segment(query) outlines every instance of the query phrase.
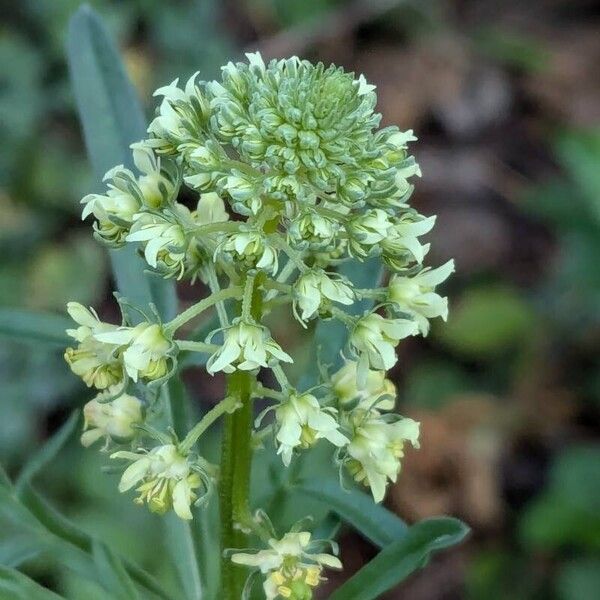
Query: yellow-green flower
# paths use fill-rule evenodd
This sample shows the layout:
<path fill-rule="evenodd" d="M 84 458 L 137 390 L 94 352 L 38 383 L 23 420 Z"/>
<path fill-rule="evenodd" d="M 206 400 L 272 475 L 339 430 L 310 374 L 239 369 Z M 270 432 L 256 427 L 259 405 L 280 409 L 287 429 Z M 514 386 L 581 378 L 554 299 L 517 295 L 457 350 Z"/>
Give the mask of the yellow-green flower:
<path fill-rule="evenodd" d="M 94 336 L 99 333 L 107 333 L 116 331 L 117 326 L 101 322 L 93 308 L 87 309 L 77 302 L 70 302 L 67 306 L 68 313 L 79 326 L 75 329 L 68 329 L 66 333 L 79 343 L 75 348 L 70 347 L 66 349 L 64 357 L 72 371 L 81 378 L 88 386 L 103 389 L 123 381 L 123 370 L 118 351 L 118 345 L 99 341 Z"/>
<path fill-rule="evenodd" d="M 312 249 L 323 249 L 332 245 L 340 227 L 339 222 L 327 216 L 322 215 L 315 209 L 306 209 L 294 218 L 290 223 L 288 229 L 288 237 L 293 246 L 300 248 L 307 246 Z"/>
<path fill-rule="evenodd" d="M 272 275 L 276 274 L 278 270 L 278 252 L 270 245 L 268 240 L 262 231 L 248 227 L 247 228 L 241 227 L 240 231 L 229 235 L 219 246 L 218 251 L 229 258 L 233 263 L 242 263 L 248 267 L 260 269 L 265 271 Z"/>
<path fill-rule="evenodd" d="M 167 375 L 170 370 L 172 358 L 172 353 L 175 347 L 172 341 L 167 338 L 161 325 L 154 323 L 144 322 L 134 327 L 120 327 L 108 332 L 95 334 L 95 338 L 99 341 L 123 347 L 122 362 L 129 377 L 137 382 L 139 378 L 151 381 L 160 379 Z"/>
<path fill-rule="evenodd" d="M 322 574 L 323 568 L 342 569 L 342 562 L 334 555 L 316 551 L 323 542 L 311 542 L 311 533 L 304 531 L 287 533 L 279 540 L 273 538 L 268 541 L 269 549 L 263 549 L 252 552 L 236 552 L 230 557 L 234 563 L 259 569 L 265 577 L 263 588 L 266 600 L 273 600 L 281 598 L 292 600 L 310 600 L 313 596 L 313 590 L 323 579 Z"/>
<path fill-rule="evenodd" d="M 168 171 L 162 169 L 160 161 L 146 145 L 138 143 L 132 145 L 134 164 L 143 175 L 136 178 L 132 171 L 120 165 L 108 171 L 104 177 L 104 181 L 109 181 L 106 194 L 90 194 L 84 197 L 81 202 L 84 206 L 82 213 L 82 220 L 92 214 L 96 220 L 94 227 L 97 237 L 114 247 L 123 245 L 137 215 L 143 207 L 158 208 L 167 202 L 175 192 L 174 175 Z"/>
<path fill-rule="evenodd" d="M 142 242 L 144 246 L 144 256 L 149 266 L 161 272 L 166 276 L 173 276 L 179 279 L 183 276 L 185 269 L 186 252 L 189 245 L 189 239 L 182 224 L 187 221 L 191 223 L 191 214 L 185 206 L 177 204 L 172 214 L 159 216 L 155 214 L 144 213 L 137 215 L 130 232 L 125 239 L 129 242 Z"/>
<path fill-rule="evenodd" d="M 230 373 L 236 370 L 253 370 L 263 367 L 267 367 L 275 361 L 293 362 L 292 358 L 286 353 L 281 348 L 271 337 L 269 330 L 265 327 L 253 322 L 246 322 L 240 319 L 230 326 L 222 330 L 224 338 L 223 344 L 209 359 L 207 363 L 207 371 L 211 374 L 220 371 Z M 208 341 L 220 330 L 216 330 L 209 336 Z"/>
<path fill-rule="evenodd" d="M 366 212 L 355 217 L 347 224 L 346 228 L 350 237 L 350 248 L 353 254 L 359 258 L 364 258 L 368 256 L 373 248 L 387 238 L 392 227 L 392 223 L 388 213 L 381 209 L 369 209 Z"/>
<path fill-rule="evenodd" d="M 448 305 L 447 298 L 441 296 L 435 292 L 435 287 L 445 281 L 454 270 L 454 261 L 450 260 L 442 266 L 432 270 L 428 268 L 423 269 L 417 274 L 411 277 L 398 275 L 394 275 L 391 279 L 388 286 L 388 300 L 401 312 L 411 315 L 416 321 L 422 334 L 427 335 L 429 328 L 429 319 L 440 317 L 445 321 L 448 315 Z"/>
<path fill-rule="evenodd" d="M 356 410 L 352 413 L 351 420 L 352 433 L 350 442 L 345 448 L 347 458 L 344 463 L 357 482 L 361 482 L 370 487 L 373 497 L 376 502 L 383 500 L 388 480 L 396 482 L 400 469 L 406 441 L 418 449 L 419 423 L 409 418 L 400 418 L 391 422 L 377 411 Z"/>
<path fill-rule="evenodd" d="M 293 287 L 294 313 L 302 323 L 315 315 L 324 304 L 335 302 L 348 306 L 354 302 L 354 295 L 349 281 L 339 275 L 327 273 L 320 269 L 312 269 L 302 274 L 296 281 Z M 298 312 L 299 308 L 301 312 L 299 316 Z"/>
<path fill-rule="evenodd" d="M 203 484 L 203 478 L 197 467 L 185 456 L 180 453 L 175 445 L 167 444 L 153 448 L 149 453 L 137 453 L 126 451 L 119 451 L 111 455 L 111 458 L 131 460 L 131 465 L 124 471 L 119 484 L 119 491 L 123 493 L 138 485 L 136 490 L 140 495 L 134 500 L 138 504 L 146 503 L 151 511 L 160 514 L 164 514 L 171 509 L 182 519 L 189 520 L 193 518 L 190 507 L 197 497 L 195 490 Z"/>
<path fill-rule="evenodd" d="M 394 366 L 397 360 L 395 349 L 401 339 L 418 333 L 417 324 L 412 320 L 396 318 L 392 319 L 385 318 L 376 313 L 370 313 L 357 320 L 351 333 L 349 342 L 351 348 L 359 359 L 359 386 L 363 383 L 367 375 L 367 369 L 388 370 Z"/>
<path fill-rule="evenodd" d="M 348 439 L 339 431 L 339 425 L 336 419 L 336 411 L 332 408 L 322 408 L 316 397 L 308 393 L 299 394 L 291 393 L 289 397 L 275 408 L 276 424 L 276 438 L 278 446 L 278 454 L 281 454 L 284 465 L 289 466 L 295 447 L 308 448 L 315 444 L 320 439 L 326 439 L 335 446 L 340 447 L 348 443 Z"/>
<path fill-rule="evenodd" d="M 369 369 L 363 386 L 359 387 L 358 382 L 358 362 L 348 360 L 338 371 L 331 376 L 331 389 L 342 407 L 355 405 L 361 408 L 367 409 L 376 408 L 382 410 L 392 410 L 395 404 L 396 392 L 395 386 L 391 380 L 387 379 L 385 371 Z"/>
<path fill-rule="evenodd" d="M 142 423 L 143 419 L 143 404 L 138 398 L 124 393 L 119 393 L 119 387 L 113 386 L 100 393 L 86 404 L 83 409 L 84 419 L 84 431 L 81 437 L 82 446 L 88 447 L 103 437 L 107 443 L 112 440 L 117 443 L 125 443 L 131 440 L 135 435 L 134 425 Z"/>
<path fill-rule="evenodd" d="M 391 269 L 402 270 L 412 263 L 421 264 L 429 249 L 430 244 L 422 244 L 418 238 L 427 233 L 434 227 L 436 216 L 425 218 L 420 216 L 408 215 L 395 220 L 386 237 L 381 241 L 382 257 L 384 261 Z"/>
<path fill-rule="evenodd" d="M 219 222 L 225 222 L 229 220 L 229 215 L 226 210 L 225 204 L 220 196 L 213 192 L 202 194 L 198 202 L 196 210 L 192 213 L 192 217 L 195 223 L 199 225 L 206 225 Z"/>

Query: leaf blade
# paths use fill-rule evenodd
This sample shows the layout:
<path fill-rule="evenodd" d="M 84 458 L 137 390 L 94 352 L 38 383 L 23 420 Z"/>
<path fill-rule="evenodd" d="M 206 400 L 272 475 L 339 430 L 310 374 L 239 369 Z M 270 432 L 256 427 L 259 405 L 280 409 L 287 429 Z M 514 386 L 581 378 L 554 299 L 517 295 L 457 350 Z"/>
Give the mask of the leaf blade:
<path fill-rule="evenodd" d="M 127 76 L 117 49 L 97 14 L 89 6 L 81 6 L 72 17 L 69 26 L 67 49 L 69 69 L 87 150 L 98 181 L 102 178 L 105 172 L 118 163 L 133 168 L 130 144 L 145 137 L 146 131 L 146 122 L 139 100 L 133 87 Z M 127 246 L 119 250 L 110 250 L 110 257 L 118 290 L 134 304 L 143 307 L 153 302 L 165 320 L 172 318 L 176 309 L 176 297 L 173 283 L 145 273 L 134 246 Z"/>
<path fill-rule="evenodd" d="M 64 597 L 57 594 L 43 587 L 25 575 L 12 568 L 0 566 L 0 597 L 5 598 L 10 598 L 13 600 L 64 600 Z"/>
<path fill-rule="evenodd" d="M 409 527 L 398 517 L 382 506 L 374 503 L 370 496 L 354 489 L 344 490 L 336 480 L 306 480 L 298 483 L 293 489 L 300 495 L 319 500 L 331 508 L 336 514 L 380 548 L 384 547 L 405 536 Z"/>
<path fill-rule="evenodd" d="M 16 481 L 15 487 L 18 495 L 25 484 L 29 482 L 47 465 L 53 460 L 71 437 L 79 421 L 79 411 L 75 410 L 55 434 L 46 441 L 40 450 L 31 457 L 22 469 Z"/>
<path fill-rule="evenodd" d="M 3 308 L 0 312 L 0 335 L 16 338 L 23 341 L 47 344 L 51 346 L 65 347 L 69 344 L 70 339 L 65 330 L 73 325 L 72 321 L 65 316 L 49 313 L 40 313 L 23 309 Z"/>
<path fill-rule="evenodd" d="M 329 600 L 374 600 L 398 584 L 414 571 L 424 565 L 433 553 L 461 542 L 469 532 L 468 527 L 457 519 L 442 517 L 422 521 L 410 527 L 403 538 L 387 546 L 372 560 L 341 586 L 330 596 Z"/>
<path fill-rule="evenodd" d="M 120 558 L 104 543 L 94 540 L 92 547 L 92 554 L 95 563 L 106 587 L 114 594 L 116 599 L 127 600 L 140 600 L 135 586 L 124 567 Z"/>

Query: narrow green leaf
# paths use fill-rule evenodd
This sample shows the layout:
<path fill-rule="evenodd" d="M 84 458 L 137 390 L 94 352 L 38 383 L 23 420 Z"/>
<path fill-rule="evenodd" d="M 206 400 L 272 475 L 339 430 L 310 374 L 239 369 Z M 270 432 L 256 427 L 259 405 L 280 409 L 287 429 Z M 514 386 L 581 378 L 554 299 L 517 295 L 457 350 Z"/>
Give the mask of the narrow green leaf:
<path fill-rule="evenodd" d="M 195 533 L 195 529 L 198 525 L 197 521 L 198 515 L 192 523 L 183 521 L 173 514 L 169 514 L 164 519 L 167 546 L 171 555 L 186 597 L 190 600 L 198 600 L 204 597 L 203 581 L 202 576 L 203 570 L 200 549 L 198 545 L 201 541 L 201 537 Z M 170 411 L 169 420 L 176 433 L 182 438 L 189 429 L 191 424 L 191 416 L 189 412 L 190 404 L 184 384 L 180 380 L 172 378 L 162 392 L 166 397 Z"/>
<path fill-rule="evenodd" d="M 63 597 L 41 586 L 34 581 L 18 571 L 11 568 L 0 566 L 0 598 L 8 600 L 58 600 L 65 599 Z"/>
<path fill-rule="evenodd" d="M 32 521 L 39 535 L 44 539 L 50 534 L 91 555 L 93 543 L 93 537 L 78 528 L 46 502 L 29 484 L 23 486 L 20 497 L 22 503 L 18 518 L 14 521 L 21 524 L 26 520 Z M 123 565 L 132 578 L 132 579 L 162 600 L 171 600 L 171 597 L 154 577 L 133 563 L 123 558 Z M 4 507 L 2 488 L 0 488 L 0 513 Z"/>
<path fill-rule="evenodd" d="M 42 552 L 37 536 L 26 533 L 13 535 L 0 541 L 0 565 L 15 568 L 27 561 L 36 557 Z"/>
<path fill-rule="evenodd" d="M 0 335 L 8 336 L 23 341 L 46 344 L 51 346 L 66 347 L 72 339 L 67 336 L 65 330 L 73 326 L 73 322 L 65 316 L 48 313 L 39 313 L 22 309 L 2 308 L 0 312 Z"/>
<path fill-rule="evenodd" d="M 102 580 L 104 586 L 112 593 L 115 600 L 137 600 L 139 597 L 135 586 L 125 569 L 120 558 L 115 555 L 104 543 L 94 540 L 92 547 L 92 554 Z"/>
<path fill-rule="evenodd" d="M 432 553 L 457 544 L 462 541 L 469 532 L 469 528 L 459 520 L 446 517 L 439 517 L 422 521 L 410 527 L 403 538 L 387 546 L 372 560 L 333 593 L 328 600 L 374 600 L 401 582 L 413 572 L 426 564 Z"/>
<path fill-rule="evenodd" d="M 163 516 L 165 522 L 166 544 L 178 573 L 186 597 L 190 600 L 199 600 L 204 598 L 203 587 L 199 567 L 199 557 L 196 538 L 193 532 L 191 524 L 182 520 L 173 513 Z"/>
<path fill-rule="evenodd" d="M 117 50 L 101 20 L 89 6 L 81 6 L 70 21 L 67 49 L 69 68 L 87 150 L 99 182 L 107 170 L 118 164 L 132 167 L 132 153 L 128 145 L 145 137 L 146 123 L 137 95 L 127 76 Z M 144 307 L 153 302 L 165 320 L 172 318 L 176 309 L 176 299 L 174 286 L 172 282 L 144 273 L 143 264 L 132 245 L 122 249 L 110 252 L 113 270 L 119 291 L 135 305 Z"/>
<path fill-rule="evenodd" d="M 1 463 L 0 465 L 0 483 L 3 487 L 12 488 L 12 483 Z"/>
<path fill-rule="evenodd" d="M 79 411 L 74 411 L 67 420 L 55 434 L 45 442 L 41 449 L 30 458 L 21 471 L 17 479 L 16 484 L 17 496 L 24 485 L 29 482 L 50 463 L 51 463 L 69 439 L 77 426 L 79 419 Z"/>
<path fill-rule="evenodd" d="M 321 501 L 339 516 L 343 520 L 361 533 L 377 546 L 383 547 L 402 538 L 408 532 L 408 527 L 401 519 L 379 504 L 375 504 L 371 496 L 354 489 L 346 490 L 342 489 L 337 481 L 331 480 L 315 480 L 311 479 L 300 482 L 293 489 L 298 495 Z"/>

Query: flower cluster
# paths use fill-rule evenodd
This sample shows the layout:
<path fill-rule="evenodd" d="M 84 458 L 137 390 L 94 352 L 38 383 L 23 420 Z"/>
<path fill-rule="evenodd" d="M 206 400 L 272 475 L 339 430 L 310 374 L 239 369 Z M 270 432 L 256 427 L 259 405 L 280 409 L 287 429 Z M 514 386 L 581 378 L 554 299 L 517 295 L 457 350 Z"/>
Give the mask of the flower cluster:
<path fill-rule="evenodd" d="M 270 410 L 275 410 L 275 439 L 284 464 L 288 467 L 295 451 L 309 448 L 323 438 L 335 446 L 339 464 L 347 470 L 357 482 L 369 487 L 376 502 L 380 502 L 384 496 L 388 480 L 395 482 L 399 473 L 406 442 L 418 449 L 419 423 L 409 418 L 404 418 L 391 412 L 395 408 L 396 392 L 394 384 L 386 378 L 384 370 L 368 370 L 364 385 L 359 385 L 359 365 L 354 361 L 346 361 L 342 368 L 330 377 L 328 386 L 329 392 L 320 402 L 314 395 L 289 389 L 276 406 L 265 409 L 259 420 Z"/>
<path fill-rule="evenodd" d="M 383 499 L 388 481 L 396 481 L 407 444 L 418 447 L 419 423 L 394 413 L 395 389 L 385 373 L 397 364 L 396 347 L 405 337 L 428 334 L 432 318 L 447 319 L 447 300 L 435 290 L 455 270 L 452 260 L 433 270 L 423 264 L 430 246 L 423 239 L 435 225 L 435 217 L 422 215 L 408 204 L 420 170 L 408 147 L 417 138 L 394 127 L 381 128 L 373 85 L 343 69 L 294 58 L 264 62 L 259 54 L 247 54 L 247 61 L 226 64 L 219 81 L 201 81 L 195 73 L 182 88 L 177 80 L 155 92 L 161 99 L 146 139 L 132 145 L 134 171 L 119 165 L 106 174 L 107 191 L 84 197 L 83 218 L 93 217 L 95 236 L 112 249 L 133 244 L 151 272 L 161 277 L 205 282 L 211 293 L 166 322 L 145 315 L 136 322 L 125 316 L 121 326 L 103 322 L 93 310 L 71 302 L 67 310 L 78 326 L 67 333 L 77 342 L 64 353 L 71 370 L 100 393 L 85 406 L 84 446 L 104 438 L 106 444 L 130 444 L 111 456 L 129 461 L 118 489 L 138 491 L 137 502 L 161 514 L 172 509 L 183 519 L 192 518 L 191 505 L 206 494 L 215 472 L 193 449 L 205 429 L 226 412 L 234 412 L 257 396 L 272 401 L 256 422 L 271 411 L 274 443 L 286 467 L 296 454 L 324 440 L 333 446 L 339 468 L 370 488 L 376 502 Z M 347 327 L 346 364 L 330 376 L 324 367 L 322 380 L 311 390 L 294 388 L 282 368 L 294 360 L 272 336 L 266 319 L 274 306 L 281 306 L 306 329 L 315 320 L 335 319 Z M 342 567 L 336 556 L 317 552 L 309 533 L 293 530 L 281 538 L 269 533 L 268 549 L 232 554 L 234 563 L 260 568 L 267 598 L 310 599 L 325 567 Z M 203 352 L 208 374 L 226 373 L 229 394 L 181 439 L 152 425 L 166 396 L 156 389 L 176 372 L 178 352 Z M 391 273 L 382 288 L 360 289 L 337 269 L 342 263 L 376 261 Z M 175 332 L 208 309 L 215 309 L 219 323 L 205 339 L 176 339 Z M 268 389 L 257 382 L 259 369 L 271 369 L 280 389 Z M 251 439 L 248 430 L 239 440 Z"/>

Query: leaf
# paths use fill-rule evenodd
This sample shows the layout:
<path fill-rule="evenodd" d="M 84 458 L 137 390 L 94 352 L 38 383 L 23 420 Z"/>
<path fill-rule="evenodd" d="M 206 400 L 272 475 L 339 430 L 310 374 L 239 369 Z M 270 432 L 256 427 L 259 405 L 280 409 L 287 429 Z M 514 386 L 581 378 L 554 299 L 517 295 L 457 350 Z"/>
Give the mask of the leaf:
<path fill-rule="evenodd" d="M 19 534 L 17 535 L 10 535 L 0 542 L 0 565 L 14 568 L 29 560 L 34 558 L 40 554 L 42 550 L 36 536 L 28 534 Z"/>
<path fill-rule="evenodd" d="M 24 484 L 30 482 L 47 464 L 51 463 L 72 435 L 79 421 L 79 411 L 74 411 L 67 420 L 55 434 L 49 439 L 45 443 L 40 450 L 31 457 L 21 471 L 17 479 L 16 484 L 17 496 Z"/>
<path fill-rule="evenodd" d="M 41 586 L 23 574 L 16 570 L 11 568 L 0 566 L 0 598 L 15 600 L 64 600 L 63 597 Z"/>
<path fill-rule="evenodd" d="M 132 158 L 129 144 L 145 137 L 145 120 L 136 94 L 127 77 L 117 51 L 99 17 L 88 7 L 83 6 L 77 11 L 71 20 L 69 29 L 68 52 L 69 66 L 87 149 L 98 179 L 110 168 L 119 163 L 132 167 Z M 133 246 L 111 252 L 112 267 L 119 292 L 133 304 L 142 308 L 153 302 L 164 320 L 170 319 L 176 314 L 177 302 L 173 283 L 145 273 Z M 194 538 L 189 524 L 166 519 L 167 537 L 180 543 L 171 543 L 170 548 L 187 598 L 196 600 L 202 596 L 196 554 L 189 554 Z M 177 421 L 172 423 L 176 430 L 183 431 L 183 407 L 170 389 L 168 400 L 172 417 Z"/>
<path fill-rule="evenodd" d="M 128 145 L 145 137 L 147 124 L 133 86 L 128 79 L 117 50 L 101 20 L 91 8 L 82 5 L 70 21 L 67 47 L 69 68 L 87 151 L 99 181 L 107 170 L 118 164 L 132 167 L 132 154 Z M 164 319 L 173 318 L 176 308 L 176 297 L 173 283 L 145 273 L 142 263 L 133 246 L 110 252 L 113 270 L 119 292 L 135 305 L 143 307 L 153 302 Z"/>
<path fill-rule="evenodd" d="M 73 326 L 73 322 L 65 316 L 48 313 L 39 313 L 20 309 L 4 308 L 0 310 L 0 335 L 5 335 L 23 341 L 47 344 L 52 346 L 65 347 L 69 345 L 70 339 L 64 330 Z"/>
<path fill-rule="evenodd" d="M 120 558 L 115 555 L 104 543 L 94 540 L 92 548 L 92 554 L 103 582 L 103 586 L 107 588 L 112 593 L 115 600 L 135 600 L 139 598 L 136 588 L 126 571 Z"/>
<path fill-rule="evenodd" d="M 310 479 L 301 482 L 294 487 L 294 491 L 300 495 L 321 501 L 352 527 L 356 529 L 377 546 L 383 547 L 405 536 L 408 530 L 407 525 L 398 517 L 382 506 L 373 502 L 371 496 L 354 489 L 344 490 L 336 480 L 327 480 Z"/>
<path fill-rule="evenodd" d="M 469 528 L 459 520 L 446 517 L 439 517 L 422 521 L 410 527 L 403 538 L 387 546 L 372 560 L 362 568 L 330 596 L 328 600 L 373 600 L 392 588 L 402 581 L 415 570 L 424 566 L 433 552 L 455 545 L 462 541 L 469 532 Z"/>
<path fill-rule="evenodd" d="M 25 519 L 32 523 L 41 539 L 45 539 L 47 535 L 51 534 L 86 553 L 92 553 L 93 537 L 79 529 L 50 505 L 27 484 L 23 486 L 20 497 L 22 505 L 18 504 L 21 508 L 20 517 L 16 522 L 21 522 Z M 171 597 L 154 577 L 127 559 L 123 559 L 124 568 L 136 582 L 163 600 L 171 600 Z M 4 508 L 2 498 L 2 488 L 0 488 L 0 511 Z M 62 560 L 66 560 L 66 557 L 57 556 Z"/>
<path fill-rule="evenodd" d="M 164 518 L 167 546 L 171 555 L 185 593 L 185 597 L 191 600 L 198 600 L 204 596 L 203 578 L 206 574 L 203 566 L 202 555 L 199 544 L 210 544 L 212 540 L 201 537 L 196 530 L 200 526 L 198 511 L 194 511 L 194 522 L 185 522 L 172 513 Z M 169 420 L 171 425 L 179 436 L 183 436 L 190 428 L 189 402 L 184 384 L 179 380 L 172 378 L 163 390 L 170 410 Z M 213 541 L 213 549 L 218 544 Z"/>

